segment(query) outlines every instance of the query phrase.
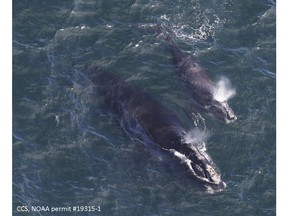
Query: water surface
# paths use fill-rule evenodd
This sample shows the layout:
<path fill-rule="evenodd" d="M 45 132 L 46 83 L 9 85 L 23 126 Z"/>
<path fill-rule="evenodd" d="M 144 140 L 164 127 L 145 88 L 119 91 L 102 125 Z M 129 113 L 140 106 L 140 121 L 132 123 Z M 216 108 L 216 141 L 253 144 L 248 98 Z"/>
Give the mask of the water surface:
<path fill-rule="evenodd" d="M 51 215 L 46 211 L 25 213 L 17 211 L 17 206 L 69 206 L 101 206 L 101 210 L 96 215 L 231 215 L 275 215 L 276 172 L 275 161 L 276 156 L 275 105 L 276 101 L 275 36 L 275 0 L 223 0 L 193 1 L 125 0 L 89 0 L 59 1 L 13 0 L 13 209 L 14 215 Z M 238 117 L 237 122 L 226 125 L 205 114 L 198 126 L 211 134 L 206 143 L 208 152 L 221 171 L 223 180 L 228 184 L 227 189 L 219 193 L 209 194 L 201 190 L 184 177 L 173 162 L 153 148 L 127 135 L 114 115 L 103 107 L 85 73 L 85 65 L 97 65 L 118 75 L 147 92 L 177 114 L 187 126 L 195 127 L 195 123 L 184 114 L 189 104 L 184 90 L 177 78 L 170 54 L 165 42 L 157 33 L 158 26 L 163 26 L 171 30 L 179 46 L 196 57 L 214 80 L 224 76 L 229 79 L 237 93 L 229 102 Z M 71 213 L 59 212 L 52 215 L 71 215 Z M 95 215 L 91 212 L 82 212 L 77 215 Z"/>

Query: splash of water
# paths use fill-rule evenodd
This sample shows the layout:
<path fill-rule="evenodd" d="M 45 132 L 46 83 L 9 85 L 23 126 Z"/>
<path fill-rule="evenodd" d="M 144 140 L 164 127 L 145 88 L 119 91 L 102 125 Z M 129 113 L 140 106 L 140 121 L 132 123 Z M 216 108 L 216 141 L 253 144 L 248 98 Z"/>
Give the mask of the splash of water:
<path fill-rule="evenodd" d="M 160 20 L 161 25 L 173 32 L 176 38 L 181 39 L 188 44 L 193 44 L 198 41 L 205 41 L 210 38 L 214 38 L 215 33 L 217 29 L 222 28 L 226 21 L 225 19 L 221 19 L 213 9 L 208 9 L 208 8 L 203 11 L 199 2 L 200 1 L 193 1 L 193 15 L 198 18 L 192 21 L 189 18 L 187 21 L 186 17 L 188 15 L 186 11 L 176 9 L 174 14 L 164 14 L 159 17 L 159 22 Z M 182 21 L 186 20 L 185 22 Z"/>
<path fill-rule="evenodd" d="M 183 140 L 184 143 L 193 145 L 198 147 L 199 149 L 200 150 L 204 152 L 205 150 L 206 152 L 206 147 L 205 143 L 208 138 L 209 138 L 210 134 L 208 132 L 204 131 L 202 131 L 196 128 L 197 129 L 193 129 L 187 132 L 184 137 Z"/>
<path fill-rule="evenodd" d="M 221 77 L 219 81 L 216 84 L 215 90 L 213 94 L 215 99 L 216 100 L 220 102 L 227 101 L 231 98 L 236 95 L 236 90 L 233 88 L 229 79 L 225 77 Z"/>

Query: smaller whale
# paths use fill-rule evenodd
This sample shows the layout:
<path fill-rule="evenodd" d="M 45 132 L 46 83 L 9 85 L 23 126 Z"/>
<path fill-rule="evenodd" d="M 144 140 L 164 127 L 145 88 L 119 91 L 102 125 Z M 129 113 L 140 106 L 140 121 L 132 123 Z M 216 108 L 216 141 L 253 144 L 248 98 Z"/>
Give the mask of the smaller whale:
<path fill-rule="evenodd" d="M 143 92 L 109 72 L 93 67 L 88 70 L 88 75 L 94 86 L 98 95 L 102 97 L 106 108 L 110 109 L 119 116 L 119 121 L 123 123 L 129 121 L 137 122 L 137 126 L 133 131 L 144 131 L 147 139 L 141 138 L 143 142 L 154 143 L 161 149 L 173 158 L 178 161 L 178 165 L 184 168 L 195 180 L 213 191 L 221 191 L 227 186 L 222 180 L 219 172 L 216 168 L 212 160 L 203 147 L 203 142 L 199 146 L 199 140 L 191 138 L 187 140 L 188 131 L 183 125 L 179 118 L 171 111 L 159 102 L 155 100 L 147 93 Z M 126 132 L 130 130 L 124 128 Z"/>
<path fill-rule="evenodd" d="M 208 76 L 203 68 L 198 64 L 194 58 L 183 51 L 178 46 L 171 37 L 168 32 L 161 31 L 167 41 L 175 64 L 178 68 L 177 73 L 181 80 L 184 85 L 188 90 L 190 95 L 194 102 L 199 106 L 200 110 L 202 110 L 212 114 L 217 118 L 227 123 L 235 121 L 237 118 L 230 106 L 228 104 L 227 99 L 218 100 L 216 95 L 217 93 L 217 86 Z"/>

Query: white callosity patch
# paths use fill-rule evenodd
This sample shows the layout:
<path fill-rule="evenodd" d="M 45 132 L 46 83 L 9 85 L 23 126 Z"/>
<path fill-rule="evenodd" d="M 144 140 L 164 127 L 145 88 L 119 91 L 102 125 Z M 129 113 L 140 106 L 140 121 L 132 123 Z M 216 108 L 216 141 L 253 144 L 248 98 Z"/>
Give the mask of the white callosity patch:
<path fill-rule="evenodd" d="M 228 101 L 231 98 L 236 95 L 236 90 L 233 88 L 229 79 L 225 77 L 221 77 L 219 81 L 217 82 L 214 90 L 213 95 L 215 99 L 216 100 L 220 102 Z"/>
<path fill-rule="evenodd" d="M 191 163 L 193 162 L 183 154 L 173 149 L 168 150 L 176 156 L 176 157 L 180 159 L 181 163 L 183 163 L 187 165 L 189 169 L 193 174 L 194 176 L 198 176 L 197 175 L 193 169 Z"/>

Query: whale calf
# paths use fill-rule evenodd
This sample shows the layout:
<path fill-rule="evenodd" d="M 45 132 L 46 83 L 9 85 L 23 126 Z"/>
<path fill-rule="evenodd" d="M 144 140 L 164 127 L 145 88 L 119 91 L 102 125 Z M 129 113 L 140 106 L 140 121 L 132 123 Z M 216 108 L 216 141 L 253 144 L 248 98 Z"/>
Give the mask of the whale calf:
<path fill-rule="evenodd" d="M 118 115 L 120 121 L 125 121 L 127 118 L 131 121 L 136 121 L 145 132 L 148 138 L 154 143 L 170 155 L 177 161 L 179 166 L 183 166 L 195 180 L 212 189 L 215 191 L 223 190 L 227 185 L 222 181 L 221 176 L 210 157 L 204 148 L 199 148 L 198 141 L 191 139 L 185 139 L 185 136 L 188 132 L 178 117 L 171 111 L 153 98 L 149 94 L 139 90 L 134 86 L 120 79 L 112 73 L 93 67 L 88 70 L 88 75 L 99 96 L 103 97 L 104 104 Z"/>
<path fill-rule="evenodd" d="M 217 84 L 212 81 L 208 76 L 203 68 L 198 64 L 194 58 L 183 51 L 178 46 L 171 37 L 168 32 L 161 31 L 168 43 L 169 48 L 174 62 L 177 67 L 177 73 L 188 90 L 191 97 L 201 109 L 207 112 L 213 114 L 217 118 L 226 122 L 227 123 L 235 121 L 237 118 L 233 111 L 228 104 L 227 99 L 219 100 L 216 95 L 217 93 Z"/>

